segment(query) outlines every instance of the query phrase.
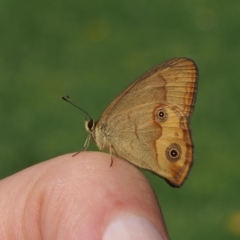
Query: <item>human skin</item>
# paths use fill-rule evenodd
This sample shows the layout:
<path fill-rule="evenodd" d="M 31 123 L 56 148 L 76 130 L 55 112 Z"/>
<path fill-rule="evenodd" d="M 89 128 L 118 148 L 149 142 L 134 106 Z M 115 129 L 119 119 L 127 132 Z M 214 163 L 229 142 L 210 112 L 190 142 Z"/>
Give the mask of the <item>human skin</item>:
<path fill-rule="evenodd" d="M 0 239 L 48 240 L 59 239 L 85 239 L 90 240 L 129 239 L 169 239 L 168 235 L 157 199 L 150 185 L 145 177 L 136 167 L 121 159 L 113 157 L 113 164 L 110 168 L 111 160 L 111 156 L 105 153 L 95 152 L 82 152 L 73 157 L 72 154 L 66 154 L 30 167 L 0 181 Z"/>

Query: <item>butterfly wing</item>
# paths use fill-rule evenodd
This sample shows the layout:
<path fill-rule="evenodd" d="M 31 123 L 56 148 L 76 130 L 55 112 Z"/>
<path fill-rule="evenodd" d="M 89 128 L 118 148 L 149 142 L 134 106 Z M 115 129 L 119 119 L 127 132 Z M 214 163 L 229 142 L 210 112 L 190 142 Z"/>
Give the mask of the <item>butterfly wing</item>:
<path fill-rule="evenodd" d="M 186 177 L 193 160 L 193 146 L 189 124 L 191 114 L 193 110 L 196 97 L 197 89 L 198 72 L 197 67 L 193 60 L 186 58 L 176 58 L 165 62 L 149 71 L 136 80 L 113 101 L 103 113 L 96 126 L 93 138 L 100 149 L 112 150 L 118 156 L 123 158 L 140 167 L 151 171 L 163 177 L 173 185 L 180 186 Z"/>

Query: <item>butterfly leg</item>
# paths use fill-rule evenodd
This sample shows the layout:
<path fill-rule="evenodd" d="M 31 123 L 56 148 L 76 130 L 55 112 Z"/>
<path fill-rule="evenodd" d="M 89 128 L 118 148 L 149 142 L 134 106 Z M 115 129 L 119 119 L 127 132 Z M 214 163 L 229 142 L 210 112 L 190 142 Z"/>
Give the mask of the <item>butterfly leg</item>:
<path fill-rule="evenodd" d="M 114 152 L 114 155 L 117 156 L 118 156 L 116 151 L 113 145 L 110 146 L 110 151 L 111 161 L 110 168 L 113 164 L 113 156 L 112 152 Z"/>
<path fill-rule="evenodd" d="M 87 147 L 88 148 L 91 137 L 90 135 L 90 133 L 85 141 L 84 145 L 82 149 L 82 150 L 79 151 L 72 155 L 72 157 L 76 156 L 78 154 L 83 151 L 86 151 Z"/>
<path fill-rule="evenodd" d="M 89 134 L 85 142 L 82 150 L 80 151 L 84 151 L 88 149 L 86 148 L 88 148 L 91 137 L 91 135 Z"/>
<path fill-rule="evenodd" d="M 113 164 L 113 160 L 112 151 L 112 146 L 110 146 L 110 155 L 111 159 L 110 168 Z"/>

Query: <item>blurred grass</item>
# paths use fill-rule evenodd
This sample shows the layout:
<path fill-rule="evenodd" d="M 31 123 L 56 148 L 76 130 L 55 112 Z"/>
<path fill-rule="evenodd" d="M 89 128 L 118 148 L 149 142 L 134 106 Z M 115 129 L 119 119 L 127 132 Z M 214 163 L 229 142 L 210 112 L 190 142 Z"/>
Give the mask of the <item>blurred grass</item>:
<path fill-rule="evenodd" d="M 173 57 L 182 56 L 193 58 L 198 64 L 200 71 L 199 91 L 195 110 L 192 120 L 192 127 L 195 146 L 195 163 L 189 178 L 181 189 L 170 188 L 165 182 L 152 174 L 146 173 L 155 189 L 160 201 L 170 235 L 174 239 L 239 239 L 240 198 L 239 183 L 239 163 L 240 155 L 237 143 L 240 136 L 239 126 L 240 52 L 240 19 L 239 15 L 240 1 L 175 1 L 139 0 L 113 2 L 106 0 L 100 1 L 33 1 L 1 0 L 0 5 L 0 119 L 1 136 L 0 141 L 0 177 L 2 178 L 41 161 L 55 156 L 80 149 L 87 135 L 84 128 L 84 115 L 59 99 L 62 94 L 68 94 L 97 120 L 108 104 L 134 79 L 153 66 Z"/>

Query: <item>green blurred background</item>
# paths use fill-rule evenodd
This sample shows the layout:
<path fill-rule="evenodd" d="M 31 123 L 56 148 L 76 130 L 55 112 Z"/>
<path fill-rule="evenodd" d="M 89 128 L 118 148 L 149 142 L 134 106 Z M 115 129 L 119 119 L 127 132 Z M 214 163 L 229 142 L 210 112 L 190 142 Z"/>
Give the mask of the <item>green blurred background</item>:
<path fill-rule="evenodd" d="M 193 58 L 199 66 L 200 78 L 197 101 L 191 124 L 195 146 L 195 162 L 189 177 L 181 189 L 171 188 L 161 179 L 149 173 L 146 174 L 158 195 L 169 232 L 172 239 L 240 239 L 240 186 L 239 169 L 240 153 L 237 144 L 240 134 L 239 128 L 240 70 L 240 2 L 231 0 L 227 1 L 202 1 L 132 0 L 112 1 L 108 0 L 96 1 L 67 0 L 51 1 L 41 0 L 34 1 L 0 0 L 0 132 L 0 177 L 3 178 L 20 170 L 49 158 L 81 149 L 87 135 L 84 126 L 85 115 L 61 100 L 60 95 L 68 94 L 96 120 L 114 98 L 137 77 L 150 68 L 170 58 L 181 56 Z M 95 149 L 92 143 L 90 150 Z"/>

